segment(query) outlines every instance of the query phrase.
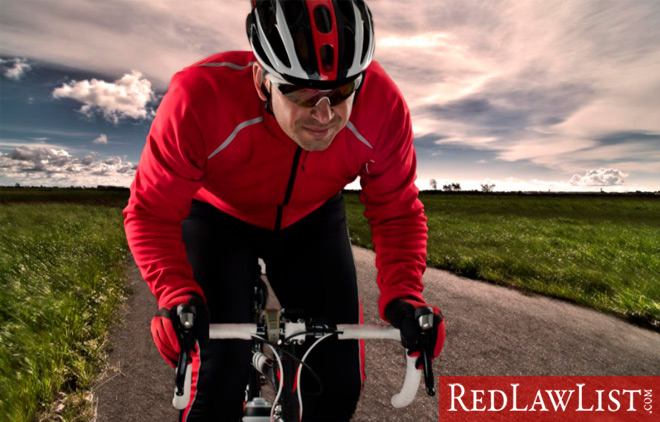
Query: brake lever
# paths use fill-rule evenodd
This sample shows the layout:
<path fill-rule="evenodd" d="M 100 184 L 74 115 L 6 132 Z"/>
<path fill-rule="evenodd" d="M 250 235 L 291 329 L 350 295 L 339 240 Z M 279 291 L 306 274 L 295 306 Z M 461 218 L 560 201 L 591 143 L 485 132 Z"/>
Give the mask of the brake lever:
<path fill-rule="evenodd" d="M 423 372 L 425 383 L 426 392 L 428 396 L 435 396 L 435 387 L 433 371 L 432 366 L 432 360 L 430 356 L 425 349 L 421 353 L 422 364 L 423 368 Z"/>
<path fill-rule="evenodd" d="M 176 315 L 171 319 L 173 323 L 178 325 L 178 338 L 181 350 L 176 368 L 175 389 L 175 395 L 181 397 L 184 393 L 184 386 L 187 366 L 195 340 L 193 331 L 195 315 L 188 305 L 183 304 L 176 307 Z"/>
<path fill-rule="evenodd" d="M 422 363 L 426 392 L 428 396 L 435 396 L 435 382 L 432 365 L 433 349 L 434 344 L 431 344 L 431 338 L 434 322 L 434 318 L 433 309 L 429 307 L 418 308 L 416 312 L 417 319 L 422 330 L 420 342 L 421 342 L 421 351 L 420 358 Z"/>

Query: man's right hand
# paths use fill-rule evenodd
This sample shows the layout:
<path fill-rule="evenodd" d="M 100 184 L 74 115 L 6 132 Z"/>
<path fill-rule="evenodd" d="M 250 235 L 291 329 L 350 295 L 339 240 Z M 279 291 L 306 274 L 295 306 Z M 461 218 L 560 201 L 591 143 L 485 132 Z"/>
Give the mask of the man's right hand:
<path fill-rule="evenodd" d="M 194 293 L 186 296 L 181 296 L 172 301 L 165 307 L 160 308 L 152 319 L 151 324 L 151 332 L 157 348 L 161 355 L 172 367 L 176 367 L 181 349 L 179 333 L 179 324 L 172 321 L 177 322 L 177 306 L 183 304 L 188 305 L 195 316 L 194 323 L 194 331 L 196 340 L 202 343 L 208 341 L 209 325 L 209 313 L 208 308 L 203 299 Z"/>

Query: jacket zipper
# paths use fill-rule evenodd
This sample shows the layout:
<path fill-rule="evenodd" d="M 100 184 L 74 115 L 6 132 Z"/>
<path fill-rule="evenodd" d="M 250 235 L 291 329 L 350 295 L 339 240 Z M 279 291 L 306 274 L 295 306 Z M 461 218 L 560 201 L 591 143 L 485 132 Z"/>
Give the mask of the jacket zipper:
<path fill-rule="evenodd" d="M 290 199 L 296 176 L 297 170 L 301 155 L 302 151 L 302 147 L 298 146 L 295 152 L 291 171 L 283 203 L 277 207 L 277 214 L 276 219 L 275 226 L 274 230 L 280 230 L 281 228 L 283 209 L 288 203 Z"/>

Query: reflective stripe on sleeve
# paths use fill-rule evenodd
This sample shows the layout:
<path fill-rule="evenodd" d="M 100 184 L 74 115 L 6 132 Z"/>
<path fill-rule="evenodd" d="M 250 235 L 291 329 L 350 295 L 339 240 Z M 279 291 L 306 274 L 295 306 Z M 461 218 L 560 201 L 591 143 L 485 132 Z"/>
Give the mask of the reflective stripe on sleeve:
<path fill-rule="evenodd" d="M 263 121 L 263 116 L 259 116 L 259 117 L 249 120 L 243 122 L 238 125 L 225 141 L 221 142 L 223 143 L 207 157 L 207 160 L 210 159 L 229 145 L 240 131 L 245 128 L 251 125 L 259 123 Z"/>
<path fill-rule="evenodd" d="M 359 133 L 355 127 L 352 122 L 348 121 L 347 126 L 356 137 L 363 143 L 371 149 L 373 149 L 373 146 Z"/>
<path fill-rule="evenodd" d="M 236 70 L 243 70 L 247 68 L 252 66 L 255 62 L 253 61 L 246 64 L 248 65 L 242 66 L 230 62 L 212 63 L 203 63 L 197 66 L 216 67 L 229 67 Z"/>

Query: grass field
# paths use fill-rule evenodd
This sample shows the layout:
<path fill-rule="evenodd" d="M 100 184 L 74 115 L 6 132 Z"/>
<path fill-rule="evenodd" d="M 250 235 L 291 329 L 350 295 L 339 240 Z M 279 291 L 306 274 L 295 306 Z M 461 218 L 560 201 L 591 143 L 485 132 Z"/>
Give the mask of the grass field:
<path fill-rule="evenodd" d="M 541 196 L 441 194 L 424 193 L 420 196 L 427 212 L 429 231 L 428 262 L 430 266 L 449 270 L 463 276 L 485 280 L 568 300 L 621 316 L 642 325 L 660 328 L 660 200 L 654 197 L 624 196 Z M 364 209 L 356 194 L 346 194 L 345 198 L 352 242 L 372 248 L 368 225 L 362 215 Z"/>
<path fill-rule="evenodd" d="M 0 392 L 0 419 L 10 421 L 33 421 L 40 417 L 49 420 L 91 420 L 91 407 L 86 395 L 102 364 L 103 349 L 113 312 L 126 293 L 123 266 L 128 256 L 128 249 L 125 242 L 120 208 L 66 204 L 4 204 L 0 205 Z"/>

